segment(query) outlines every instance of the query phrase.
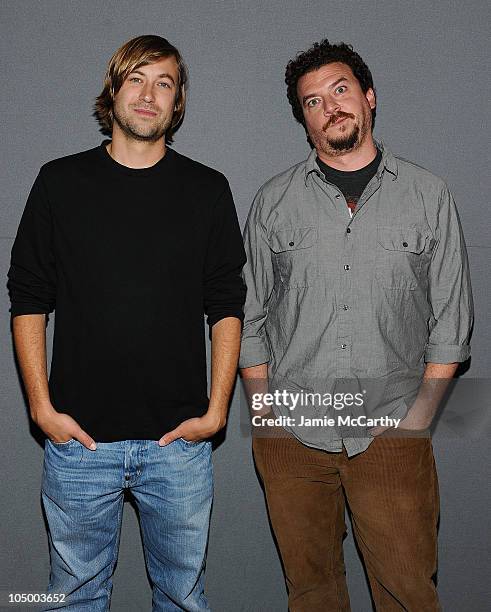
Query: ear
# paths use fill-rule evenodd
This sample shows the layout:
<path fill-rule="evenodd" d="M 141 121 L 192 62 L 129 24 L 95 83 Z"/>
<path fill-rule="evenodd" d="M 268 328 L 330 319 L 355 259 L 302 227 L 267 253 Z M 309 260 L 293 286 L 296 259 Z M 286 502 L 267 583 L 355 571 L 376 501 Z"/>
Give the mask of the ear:
<path fill-rule="evenodd" d="M 374 109 L 376 106 L 376 98 L 374 90 L 370 87 L 365 94 L 365 96 L 369 104 L 371 109 Z"/>

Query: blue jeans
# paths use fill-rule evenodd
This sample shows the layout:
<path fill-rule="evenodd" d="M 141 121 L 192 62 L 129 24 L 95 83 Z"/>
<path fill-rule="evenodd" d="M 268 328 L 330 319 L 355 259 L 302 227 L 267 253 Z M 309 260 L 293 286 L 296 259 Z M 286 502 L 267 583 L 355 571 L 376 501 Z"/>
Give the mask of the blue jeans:
<path fill-rule="evenodd" d="M 108 443 L 98 443 L 96 452 L 88 450 L 76 440 L 58 444 L 46 439 L 45 446 L 42 497 L 49 527 L 51 569 L 48 593 L 67 593 L 64 604 L 52 604 L 44 610 L 65 609 L 75 612 L 96 612 L 109 610 L 112 587 L 112 576 L 117 559 L 123 507 L 124 489 L 130 489 L 136 501 L 142 533 L 146 564 L 153 588 L 153 611 L 202 611 L 210 609 L 204 593 L 204 567 L 213 490 L 213 479 L 210 441 L 192 443 L 179 439 L 162 448 L 155 440 L 130 440 Z"/>

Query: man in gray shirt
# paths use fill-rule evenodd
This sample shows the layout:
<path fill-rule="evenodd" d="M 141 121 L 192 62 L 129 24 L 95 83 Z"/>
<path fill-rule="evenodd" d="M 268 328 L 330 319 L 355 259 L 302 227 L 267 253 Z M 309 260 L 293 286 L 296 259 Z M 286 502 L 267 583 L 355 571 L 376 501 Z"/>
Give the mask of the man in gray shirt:
<path fill-rule="evenodd" d="M 312 151 L 307 160 L 274 177 L 259 190 L 251 209 L 244 234 L 248 261 L 243 271 L 248 290 L 239 366 L 249 393 L 262 400 L 251 405 L 255 428 L 254 455 L 265 489 L 269 513 L 285 569 L 291 612 L 350 610 L 342 548 L 345 502 L 349 503 L 356 539 L 363 556 L 377 610 L 439 610 L 434 582 L 438 511 L 438 485 L 428 428 L 445 387 L 459 364 L 469 358 L 473 307 L 466 249 L 454 200 L 444 182 L 421 167 L 395 156 L 372 135 L 377 100 L 370 70 L 351 46 L 323 40 L 288 63 L 286 75 L 288 97 L 295 118 L 304 126 Z"/>

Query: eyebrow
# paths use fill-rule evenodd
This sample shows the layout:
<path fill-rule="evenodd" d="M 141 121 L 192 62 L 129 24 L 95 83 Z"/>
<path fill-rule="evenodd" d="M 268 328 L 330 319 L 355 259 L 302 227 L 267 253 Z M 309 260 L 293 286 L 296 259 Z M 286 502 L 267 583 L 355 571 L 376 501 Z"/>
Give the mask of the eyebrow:
<path fill-rule="evenodd" d="M 157 76 L 158 79 L 163 78 L 167 78 L 171 80 L 174 85 L 175 85 L 175 81 L 173 77 L 168 73 L 162 73 Z M 147 76 L 145 74 L 137 69 L 135 69 L 128 74 L 128 76 L 132 74 L 138 74 L 143 76 Z"/>
<path fill-rule="evenodd" d="M 344 81 L 348 81 L 347 77 L 342 76 L 344 77 L 341 77 L 329 86 L 331 88 L 335 88 L 339 83 Z M 309 99 L 315 97 L 319 95 L 318 93 L 312 93 L 305 96 L 302 99 L 302 104 L 303 104 Z"/>

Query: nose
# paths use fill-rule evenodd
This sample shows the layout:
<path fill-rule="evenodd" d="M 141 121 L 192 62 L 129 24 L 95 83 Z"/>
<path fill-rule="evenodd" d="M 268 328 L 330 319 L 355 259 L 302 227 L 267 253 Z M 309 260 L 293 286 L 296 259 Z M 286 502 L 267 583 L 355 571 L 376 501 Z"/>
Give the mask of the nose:
<path fill-rule="evenodd" d="M 146 102 L 153 102 L 154 100 L 151 83 L 147 82 L 142 86 L 142 88 L 140 92 L 140 99 Z"/>
<path fill-rule="evenodd" d="M 325 116 L 328 116 L 334 114 L 341 109 L 336 99 L 329 97 L 324 98 L 324 107 L 323 111 Z"/>

